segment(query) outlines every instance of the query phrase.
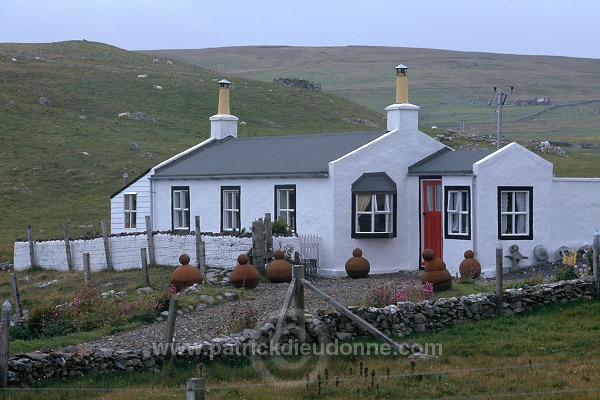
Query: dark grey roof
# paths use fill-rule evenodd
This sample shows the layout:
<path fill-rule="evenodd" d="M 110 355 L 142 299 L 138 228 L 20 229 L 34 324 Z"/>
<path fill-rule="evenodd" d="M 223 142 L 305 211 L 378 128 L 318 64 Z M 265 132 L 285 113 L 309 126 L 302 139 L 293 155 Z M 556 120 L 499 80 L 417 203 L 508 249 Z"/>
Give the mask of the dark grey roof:
<path fill-rule="evenodd" d="M 453 151 L 449 148 L 445 148 L 412 165 L 408 169 L 409 175 L 469 175 L 473 174 L 473 164 L 478 161 L 493 153 L 494 150 L 485 149 L 475 150 L 463 150 Z"/>
<path fill-rule="evenodd" d="M 242 138 L 229 137 L 211 142 L 157 169 L 151 179 L 212 179 L 238 177 L 246 177 L 251 178 L 262 177 L 301 176 L 326 176 L 328 172 L 328 163 L 341 157 L 383 135 L 386 131 L 368 131 L 364 132 L 354 132 L 289 136 L 252 137 Z"/>

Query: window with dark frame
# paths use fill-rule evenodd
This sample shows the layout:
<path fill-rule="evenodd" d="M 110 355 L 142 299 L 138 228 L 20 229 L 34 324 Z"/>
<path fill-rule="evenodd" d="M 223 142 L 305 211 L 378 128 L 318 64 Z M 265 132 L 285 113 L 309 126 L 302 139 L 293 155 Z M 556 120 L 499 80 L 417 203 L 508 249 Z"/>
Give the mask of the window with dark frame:
<path fill-rule="evenodd" d="M 498 188 L 498 238 L 509 240 L 529 240 L 533 239 L 533 187 L 510 187 L 502 186 Z"/>
<path fill-rule="evenodd" d="M 275 197 L 274 201 L 275 217 L 276 220 L 280 219 L 284 220 L 292 232 L 296 232 L 296 185 L 275 185 Z"/>
<path fill-rule="evenodd" d="M 397 205 L 397 191 L 395 182 L 384 172 L 377 172 L 375 173 L 365 173 L 356 181 L 352 185 L 352 228 L 351 237 L 356 238 L 385 238 L 396 237 Z"/>
<path fill-rule="evenodd" d="M 445 237 L 448 239 L 471 239 L 471 230 L 470 225 L 471 217 L 470 194 L 470 187 L 466 186 L 444 186 L 445 196 Z"/>
<path fill-rule="evenodd" d="M 240 192 L 241 190 L 239 186 L 225 186 L 221 188 L 221 199 L 222 197 L 221 206 L 222 214 L 221 223 L 221 230 L 225 232 L 240 231 Z"/>
<path fill-rule="evenodd" d="M 189 186 L 176 186 L 171 188 L 172 194 L 172 230 L 190 230 L 190 205 Z"/>
<path fill-rule="evenodd" d="M 136 228 L 137 222 L 137 193 L 124 193 L 124 229 L 132 229 Z"/>

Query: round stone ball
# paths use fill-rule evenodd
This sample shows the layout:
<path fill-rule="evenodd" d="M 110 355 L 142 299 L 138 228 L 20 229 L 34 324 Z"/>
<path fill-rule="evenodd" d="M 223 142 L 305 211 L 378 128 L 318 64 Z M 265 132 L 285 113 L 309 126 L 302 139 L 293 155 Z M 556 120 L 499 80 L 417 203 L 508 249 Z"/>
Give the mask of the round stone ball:
<path fill-rule="evenodd" d="M 353 251 L 353 257 L 352 257 L 346 261 L 345 268 L 348 276 L 353 279 L 366 278 L 370 271 L 370 264 L 368 260 L 362 257 L 362 250 L 359 248 L 355 248 Z"/>
<path fill-rule="evenodd" d="M 179 260 L 180 264 L 185 265 L 189 264 L 191 259 L 190 260 L 190 256 L 187 254 L 184 253 L 180 255 Z"/>
<path fill-rule="evenodd" d="M 292 267 L 290 263 L 284 259 L 277 257 L 269 263 L 266 270 L 266 275 L 268 280 L 273 283 L 283 283 L 292 281 Z"/>
<path fill-rule="evenodd" d="M 180 292 L 186 288 L 195 284 L 200 284 L 204 281 L 201 272 L 197 268 L 189 264 L 185 264 L 181 265 L 174 270 L 171 277 L 171 282 L 176 288 L 177 292 Z"/>
<path fill-rule="evenodd" d="M 241 254 L 237 257 L 237 261 L 239 265 L 248 264 L 249 260 L 249 257 L 245 254 Z"/>
<path fill-rule="evenodd" d="M 435 256 L 435 254 L 433 250 L 431 249 L 424 249 L 422 253 L 422 257 L 425 261 L 429 261 L 432 260 Z"/>

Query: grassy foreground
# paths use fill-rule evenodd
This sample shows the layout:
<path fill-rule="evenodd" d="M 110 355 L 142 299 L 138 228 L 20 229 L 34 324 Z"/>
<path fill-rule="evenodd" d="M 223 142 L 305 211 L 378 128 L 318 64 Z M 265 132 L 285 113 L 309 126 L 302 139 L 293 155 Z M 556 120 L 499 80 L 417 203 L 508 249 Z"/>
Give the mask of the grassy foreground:
<path fill-rule="evenodd" d="M 104 376 L 83 376 L 67 382 L 40 382 L 29 389 L 10 389 L 4 392 L 5 398 L 28 399 L 35 396 L 47 399 L 146 399 L 185 398 L 187 378 L 202 376 L 206 379 L 207 399 L 271 399 L 292 398 L 296 399 L 401 398 L 489 398 L 598 399 L 600 372 L 600 328 L 597 323 L 600 313 L 600 299 L 548 306 L 524 316 L 499 318 L 474 324 L 460 325 L 406 338 L 405 342 L 437 345 L 439 358 L 410 360 L 404 356 L 380 355 L 353 355 L 313 356 L 302 359 L 290 356 L 213 362 L 205 365 L 183 362 L 155 371 L 121 373 Z"/>

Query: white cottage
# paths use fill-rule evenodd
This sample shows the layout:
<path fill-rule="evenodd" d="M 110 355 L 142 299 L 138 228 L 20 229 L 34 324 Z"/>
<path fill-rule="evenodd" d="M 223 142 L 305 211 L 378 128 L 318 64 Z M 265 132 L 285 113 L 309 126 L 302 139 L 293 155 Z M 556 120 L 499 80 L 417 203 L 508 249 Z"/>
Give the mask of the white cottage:
<path fill-rule="evenodd" d="M 355 247 L 360 247 L 370 262 L 372 273 L 386 273 L 419 268 L 423 248 L 431 248 L 446 262 L 451 273 L 455 274 L 466 250 L 473 249 L 487 276 L 494 275 L 496 246 L 499 242 L 507 255 L 509 246 L 517 243 L 521 253 L 529 257 L 522 264 L 534 262 L 533 249 L 540 244 L 552 253 L 560 246 L 576 247 L 591 242 L 592 235 L 600 224 L 600 179 L 554 179 L 552 164 L 516 143 L 512 143 L 499 150 L 454 151 L 418 130 L 418 107 L 408 103 L 408 84 L 405 65 L 397 66 L 396 103 L 387 107 L 387 130 L 272 137 L 237 138 L 237 118 L 229 113 L 229 81 L 220 81 L 218 114 L 211 117 L 211 138 L 155 166 L 111 196 L 111 233 L 146 231 L 145 216 L 150 216 L 155 230 L 190 230 L 190 216 L 201 215 L 203 231 L 226 232 L 251 227 L 252 221 L 269 212 L 276 218 L 283 218 L 297 233 L 317 233 L 321 238 L 319 261 L 321 275 L 345 275 L 344 264 Z M 253 158 L 251 154 L 269 154 L 263 158 Z"/>

